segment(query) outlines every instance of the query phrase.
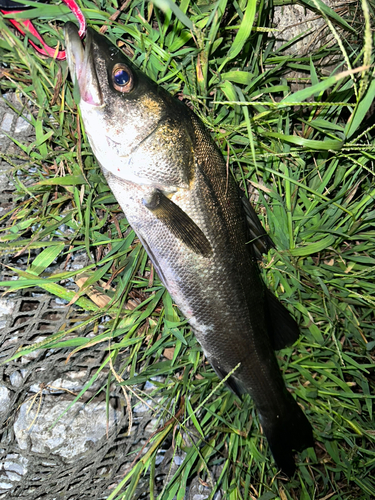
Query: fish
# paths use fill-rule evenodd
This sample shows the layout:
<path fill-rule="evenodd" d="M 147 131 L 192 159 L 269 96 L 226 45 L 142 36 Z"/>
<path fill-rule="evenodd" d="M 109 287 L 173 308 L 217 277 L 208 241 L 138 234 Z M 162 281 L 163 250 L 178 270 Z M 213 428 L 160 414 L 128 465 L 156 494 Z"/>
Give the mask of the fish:
<path fill-rule="evenodd" d="M 133 64 L 117 46 L 93 29 L 89 27 L 84 46 L 79 37 L 77 27 L 69 21 L 64 27 L 67 58 L 72 80 L 79 90 L 79 106 L 83 124 L 93 152 L 114 195 L 146 251 L 162 282 L 188 321 L 207 359 L 216 373 L 240 399 L 248 392 L 254 402 L 260 422 L 277 466 L 289 477 L 295 473 L 294 452 L 314 446 L 312 428 L 306 416 L 286 387 L 274 351 L 296 342 L 300 334 L 299 327 L 288 311 L 268 289 L 262 280 L 256 258 L 272 246 L 272 240 L 268 237 L 251 205 L 241 193 L 233 178 L 227 175 L 226 162 L 206 127 L 191 109 L 149 78 Z"/>

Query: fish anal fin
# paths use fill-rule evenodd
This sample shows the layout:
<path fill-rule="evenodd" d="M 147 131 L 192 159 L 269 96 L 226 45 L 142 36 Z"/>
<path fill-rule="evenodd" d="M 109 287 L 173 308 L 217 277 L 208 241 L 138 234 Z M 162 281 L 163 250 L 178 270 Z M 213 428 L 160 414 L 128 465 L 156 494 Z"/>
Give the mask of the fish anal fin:
<path fill-rule="evenodd" d="M 274 350 L 278 350 L 293 344 L 300 336 L 300 331 L 298 325 L 284 305 L 267 289 L 265 297 L 266 299 L 266 313 L 265 315 L 267 323 L 267 328 L 271 344 Z"/>
<path fill-rule="evenodd" d="M 212 248 L 208 240 L 202 231 L 194 221 L 176 204 L 172 201 L 160 190 L 155 190 L 149 199 L 144 202 L 145 207 L 153 213 L 155 217 L 165 225 L 175 237 L 181 240 L 185 245 L 196 253 L 206 257 L 210 256 L 213 252 Z"/>
<path fill-rule="evenodd" d="M 232 392 L 240 398 L 244 394 L 247 392 L 243 386 L 236 377 L 232 375 L 226 379 L 225 384 Z M 209 358 L 210 363 L 220 380 L 224 379 L 228 374 L 218 363 L 215 359 Z"/>

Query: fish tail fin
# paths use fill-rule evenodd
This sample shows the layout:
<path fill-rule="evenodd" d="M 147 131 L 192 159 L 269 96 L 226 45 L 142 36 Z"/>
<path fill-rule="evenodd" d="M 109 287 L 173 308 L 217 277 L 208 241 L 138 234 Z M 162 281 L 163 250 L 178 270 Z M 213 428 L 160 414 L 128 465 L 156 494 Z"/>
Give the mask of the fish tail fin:
<path fill-rule="evenodd" d="M 266 417 L 260 413 L 260 419 L 263 429 L 265 435 L 276 463 L 281 470 L 290 477 L 294 474 L 296 468 L 294 458 L 294 451 L 301 451 L 309 447 L 314 447 L 314 442 L 312 428 L 309 422 L 301 409 L 294 399 L 292 395 L 286 391 L 285 410 L 279 415 L 275 415 L 271 418 L 268 416 Z"/>

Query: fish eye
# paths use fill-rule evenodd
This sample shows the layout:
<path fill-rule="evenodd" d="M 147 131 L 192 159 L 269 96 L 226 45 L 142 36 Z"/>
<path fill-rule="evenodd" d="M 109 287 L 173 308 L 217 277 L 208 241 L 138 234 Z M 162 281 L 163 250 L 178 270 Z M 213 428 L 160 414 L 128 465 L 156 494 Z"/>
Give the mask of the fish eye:
<path fill-rule="evenodd" d="M 133 75 L 130 69 L 124 64 L 120 63 L 115 65 L 112 71 L 112 77 L 113 85 L 115 89 L 121 92 L 130 92 L 133 87 Z"/>

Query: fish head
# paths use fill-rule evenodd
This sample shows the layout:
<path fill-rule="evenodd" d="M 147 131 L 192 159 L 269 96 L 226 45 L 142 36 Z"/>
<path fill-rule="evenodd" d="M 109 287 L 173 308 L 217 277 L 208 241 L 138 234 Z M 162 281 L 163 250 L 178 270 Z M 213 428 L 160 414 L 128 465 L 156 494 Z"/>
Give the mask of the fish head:
<path fill-rule="evenodd" d="M 175 99 L 149 78 L 132 63 L 118 47 L 92 28 L 88 28 L 84 46 L 78 34 L 78 29 L 74 23 L 68 22 L 64 27 L 67 59 L 72 79 L 79 91 L 79 105 L 84 126 L 93 152 L 105 173 L 109 172 L 122 180 L 142 185 L 150 185 L 163 189 L 169 185 L 185 186 L 188 182 L 189 174 L 189 155 L 192 156 L 192 147 L 189 134 L 180 130 L 181 122 L 178 115 L 182 112 Z"/>

